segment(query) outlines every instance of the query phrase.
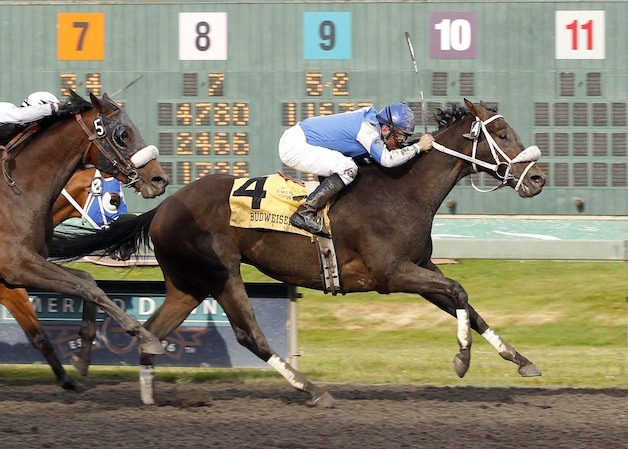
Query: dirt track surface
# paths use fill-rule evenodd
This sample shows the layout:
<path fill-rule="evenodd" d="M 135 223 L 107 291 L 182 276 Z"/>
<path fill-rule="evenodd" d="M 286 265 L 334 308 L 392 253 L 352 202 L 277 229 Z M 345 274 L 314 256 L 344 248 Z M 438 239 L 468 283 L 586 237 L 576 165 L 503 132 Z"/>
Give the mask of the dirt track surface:
<path fill-rule="evenodd" d="M 56 385 L 30 382 L 9 382 L 0 380 L 0 447 L 5 448 L 206 448 L 284 448 L 289 449 L 344 448 L 454 448 L 628 448 L 626 418 L 628 410 L 628 390 L 609 390 L 490 388 L 445 388 L 390 385 L 383 386 L 334 384 L 326 386 L 336 399 L 336 409 L 307 408 L 305 395 L 282 383 L 248 384 L 157 383 L 158 406 L 140 406 L 137 384 L 132 382 L 87 383 L 89 390 L 81 394 L 65 391 Z"/>

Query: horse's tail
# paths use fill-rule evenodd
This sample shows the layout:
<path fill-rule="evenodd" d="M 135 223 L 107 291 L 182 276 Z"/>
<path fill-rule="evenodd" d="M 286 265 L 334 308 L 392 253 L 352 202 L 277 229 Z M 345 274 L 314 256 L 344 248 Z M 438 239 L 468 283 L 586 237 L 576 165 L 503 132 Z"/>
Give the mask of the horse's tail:
<path fill-rule="evenodd" d="M 158 208 L 157 207 L 145 213 L 131 218 L 122 217 L 110 224 L 109 229 L 95 230 L 82 229 L 78 232 L 69 232 L 55 231 L 52 242 L 49 248 L 49 257 L 53 259 L 73 259 L 95 254 L 105 255 L 112 254 L 124 248 L 133 247 L 136 251 L 141 248 L 150 248 L 149 228 Z"/>

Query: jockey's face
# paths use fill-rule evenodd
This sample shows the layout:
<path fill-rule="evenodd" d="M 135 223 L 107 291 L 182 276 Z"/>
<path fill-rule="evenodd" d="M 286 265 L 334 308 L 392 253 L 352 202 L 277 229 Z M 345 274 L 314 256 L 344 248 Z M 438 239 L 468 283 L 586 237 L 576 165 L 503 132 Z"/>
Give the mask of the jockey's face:
<path fill-rule="evenodd" d="M 391 132 L 390 127 L 386 125 L 382 125 L 381 129 L 382 133 L 382 138 L 385 139 L 385 143 L 388 150 L 392 150 L 402 148 L 408 136 L 400 131 Z"/>

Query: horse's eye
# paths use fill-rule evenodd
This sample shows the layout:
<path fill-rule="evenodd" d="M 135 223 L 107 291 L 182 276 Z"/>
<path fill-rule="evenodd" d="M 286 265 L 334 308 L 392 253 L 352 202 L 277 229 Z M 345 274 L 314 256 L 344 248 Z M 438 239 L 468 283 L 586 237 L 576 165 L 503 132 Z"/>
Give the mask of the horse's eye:
<path fill-rule="evenodd" d="M 503 133 L 499 135 L 499 139 L 503 140 L 507 140 L 507 134 Z"/>
<path fill-rule="evenodd" d="M 124 127 L 118 126 L 114 131 L 112 136 L 115 144 L 119 147 L 123 148 L 127 146 L 126 143 L 127 138 L 128 139 L 129 135 L 127 131 Z"/>

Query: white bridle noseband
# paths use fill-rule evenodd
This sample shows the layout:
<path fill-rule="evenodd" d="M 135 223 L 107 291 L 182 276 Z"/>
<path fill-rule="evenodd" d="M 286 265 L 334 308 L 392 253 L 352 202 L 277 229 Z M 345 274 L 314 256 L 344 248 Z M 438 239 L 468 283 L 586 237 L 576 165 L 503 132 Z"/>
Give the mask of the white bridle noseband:
<path fill-rule="evenodd" d="M 501 149 L 487 130 L 486 125 L 495 120 L 503 117 L 500 115 L 495 115 L 483 121 L 476 117 L 476 121 L 472 124 L 470 133 L 467 137 L 473 140 L 472 156 L 468 156 L 455 150 L 453 150 L 434 141 L 432 146 L 439 151 L 472 163 L 474 172 L 478 172 L 478 165 L 487 169 L 495 173 L 502 181 L 502 183 L 489 190 L 482 190 L 475 186 L 471 178 L 471 182 L 474 189 L 480 192 L 489 192 L 505 186 L 509 180 L 513 179 L 518 180 L 514 190 L 519 190 L 527 173 L 541 157 L 541 150 L 536 146 L 530 146 L 520 153 L 513 159 L 510 159 Z M 477 148 L 479 138 L 482 133 L 484 134 L 494 159 L 495 165 L 490 163 L 476 158 Z M 528 162 L 528 166 L 524 170 L 519 178 L 512 175 L 512 169 L 514 164 Z M 498 154 L 499 153 L 505 161 L 500 161 Z"/>

